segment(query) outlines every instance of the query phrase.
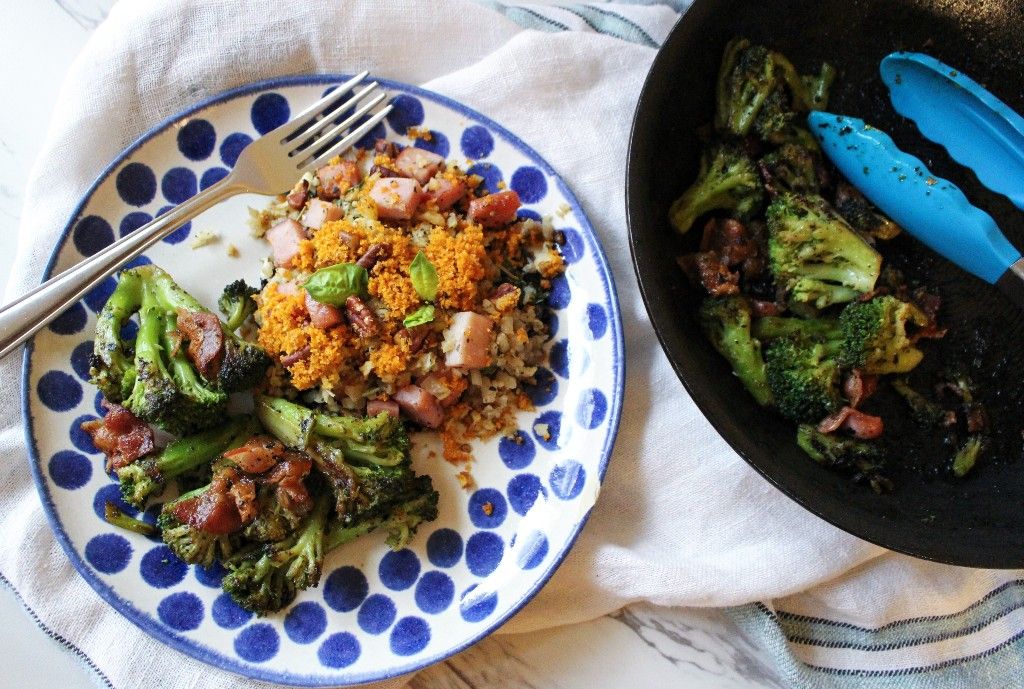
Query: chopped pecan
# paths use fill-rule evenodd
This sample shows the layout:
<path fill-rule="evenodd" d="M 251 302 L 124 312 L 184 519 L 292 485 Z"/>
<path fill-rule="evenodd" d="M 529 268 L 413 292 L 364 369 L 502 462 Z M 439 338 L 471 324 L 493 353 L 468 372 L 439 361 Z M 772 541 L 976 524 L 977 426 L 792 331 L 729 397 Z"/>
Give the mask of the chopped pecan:
<path fill-rule="evenodd" d="M 363 255 L 357 260 L 356 264 L 368 271 L 372 270 L 377 261 L 388 257 L 390 253 L 388 245 L 381 243 L 376 243 L 371 245 Z"/>
<path fill-rule="evenodd" d="M 374 153 L 382 155 L 386 155 L 393 158 L 397 155 L 397 150 L 394 143 L 382 138 L 380 138 L 375 141 L 374 148 Z"/>
<path fill-rule="evenodd" d="M 365 339 L 375 336 L 378 332 L 379 328 L 379 324 L 376 317 L 367 305 L 360 297 L 353 295 L 347 298 L 345 303 L 346 309 L 345 313 L 349 323 L 358 336 Z"/>
<path fill-rule="evenodd" d="M 506 282 L 499 285 L 494 289 L 489 298 L 492 302 L 512 293 L 518 289 L 515 285 Z"/>
<path fill-rule="evenodd" d="M 400 173 L 390 168 L 375 164 L 370 168 L 369 174 L 376 174 L 381 178 L 401 177 Z"/>

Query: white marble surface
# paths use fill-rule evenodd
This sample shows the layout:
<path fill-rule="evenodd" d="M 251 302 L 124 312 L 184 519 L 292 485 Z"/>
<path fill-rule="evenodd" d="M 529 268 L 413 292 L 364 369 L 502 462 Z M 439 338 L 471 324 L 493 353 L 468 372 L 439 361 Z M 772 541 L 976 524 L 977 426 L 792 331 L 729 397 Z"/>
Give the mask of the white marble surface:
<path fill-rule="evenodd" d="M 754 648 L 721 611 L 670 609 L 638 604 L 610 616 L 584 623 L 527 634 L 493 636 L 443 663 L 420 672 L 408 685 L 415 689 L 481 689 L 485 687 L 565 689 L 599 689 L 628 686 L 650 689 L 693 687 L 704 689 L 781 688 L 761 650 Z M 0 295 L 16 251 L 18 223 L 26 179 L 42 143 L 58 89 L 69 64 L 115 0 L 0 0 L 5 17 L 4 40 L 0 42 L 0 86 L 6 94 L 18 94 L 18 106 L 0 109 Z M 0 662 L 4 666 L 0 686 L 24 688 L 103 686 L 97 675 L 85 662 L 52 637 L 62 630 L 42 631 L 13 591 L 0 585 Z M 101 666 L 110 659 L 93 659 Z M 97 171 L 106 162 L 97 160 Z"/>

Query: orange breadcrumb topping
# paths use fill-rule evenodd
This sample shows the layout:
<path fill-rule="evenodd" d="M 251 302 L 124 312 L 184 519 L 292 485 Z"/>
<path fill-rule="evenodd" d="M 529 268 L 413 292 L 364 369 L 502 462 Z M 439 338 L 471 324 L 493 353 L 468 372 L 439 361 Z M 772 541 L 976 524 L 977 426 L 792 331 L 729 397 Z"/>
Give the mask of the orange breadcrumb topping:
<path fill-rule="evenodd" d="M 484 246 L 483 229 L 479 225 L 468 224 L 454 236 L 442 228 L 436 228 L 430 233 L 428 245 L 425 250 L 425 254 L 437 270 L 439 281 L 437 303 L 444 307 L 459 311 L 473 310 L 476 305 L 478 283 L 485 277 L 486 250 Z"/>

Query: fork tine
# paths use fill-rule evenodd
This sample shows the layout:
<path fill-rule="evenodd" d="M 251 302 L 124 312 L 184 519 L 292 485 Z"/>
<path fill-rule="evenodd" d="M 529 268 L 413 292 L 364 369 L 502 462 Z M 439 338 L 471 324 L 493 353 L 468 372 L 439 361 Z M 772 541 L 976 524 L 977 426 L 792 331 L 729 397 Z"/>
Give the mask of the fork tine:
<path fill-rule="evenodd" d="M 364 123 L 360 125 L 338 142 L 314 157 L 308 158 L 300 163 L 299 169 L 303 171 L 321 166 L 335 156 L 346 150 L 357 142 L 370 131 L 390 113 L 394 106 L 390 104 L 373 115 Z"/>
<path fill-rule="evenodd" d="M 324 97 L 310 105 L 289 121 L 269 133 L 276 137 L 280 137 L 277 141 L 283 141 L 311 122 L 314 118 L 328 107 L 344 96 L 369 75 L 369 71 L 363 71 L 337 87 Z"/>
<path fill-rule="evenodd" d="M 349 116 L 329 130 L 318 136 L 311 136 L 293 150 L 289 155 L 311 154 L 316 156 L 315 146 L 322 145 L 341 135 L 362 117 L 388 98 L 384 92 L 375 96 L 360 106 Z"/>
<path fill-rule="evenodd" d="M 331 125 L 334 117 L 357 105 L 364 98 L 378 88 L 378 82 L 373 82 L 345 102 L 332 108 L 329 112 L 325 112 L 322 118 L 301 132 L 296 133 L 295 138 L 289 141 L 291 148 L 289 155 L 295 155 L 322 139 L 317 133 Z M 374 107 L 364 104 L 350 116 L 331 130 L 331 136 L 339 134 L 353 123 L 357 118 Z M 382 93 L 371 100 L 375 106 L 386 96 Z"/>

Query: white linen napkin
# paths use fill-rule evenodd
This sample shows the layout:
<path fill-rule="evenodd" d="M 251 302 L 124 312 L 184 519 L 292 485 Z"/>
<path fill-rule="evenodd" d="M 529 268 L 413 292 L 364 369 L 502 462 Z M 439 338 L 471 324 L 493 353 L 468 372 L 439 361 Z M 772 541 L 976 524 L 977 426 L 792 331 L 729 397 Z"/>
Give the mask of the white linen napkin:
<path fill-rule="evenodd" d="M 630 262 L 624 213 L 624 180 L 627 142 L 635 102 L 656 49 L 678 16 L 670 7 L 613 5 L 545 10 L 451 0 L 428 5 L 410 0 L 368 3 L 310 0 L 288 3 L 265 0 L 161 0 L 118 3 L 67 75 L 43 151 L 27 186 L 18 256 L 6 294 L 8 300 L 38 284 L 44 264 L 78 200 L 102 168 L 142 132 L 198 100 L 235 86 L 284 74 L 370 70 L 375 75 L 418 84 L 458 100 L 501 123 L 538 151 L 569 184 L 596 228 L 612 266 L 621 303 L 628 357 L 625 405 L 618 440 L 598 505 L 573 551 L 548 585 L 504 630 L 523 631 L 589 619 L 642 599 L 665 605 L 724 606 L 789 596 L 853 570 L 840 584 L 783 603 L 819 615 L 855 614 L 866 623 L 880 623 L 908 613 L 910 601 L 881 595 L 868 562 L 884 551 L 835 529 L 794 504 L 748 467 L 711 428 L 686 394 L 661 351 L 642 304 Z M 161 646 L 106 605 L 76 573 L 50 533 L 28 470 L 18 405 L 6 404 L 0 412 L 0 512 L 0 570 L 44 624 L 84 651 L 114 687 L 266 686 L 225 674 Z M 10 357 L 0 364 L 0 399 L 13 400 L 20 396 L 20 357 Z M 916 576 L 907 559 L 889 556 L 887 566 L 905 573 L 911 588 L 936 579 Z M 618 38 L 594 31 L 598 11 L 621 27 Z M 947 587 L 951 609 L 969 593 Z M 546 30 L 524 29 L 518 21 L 532 22 Z"/>

